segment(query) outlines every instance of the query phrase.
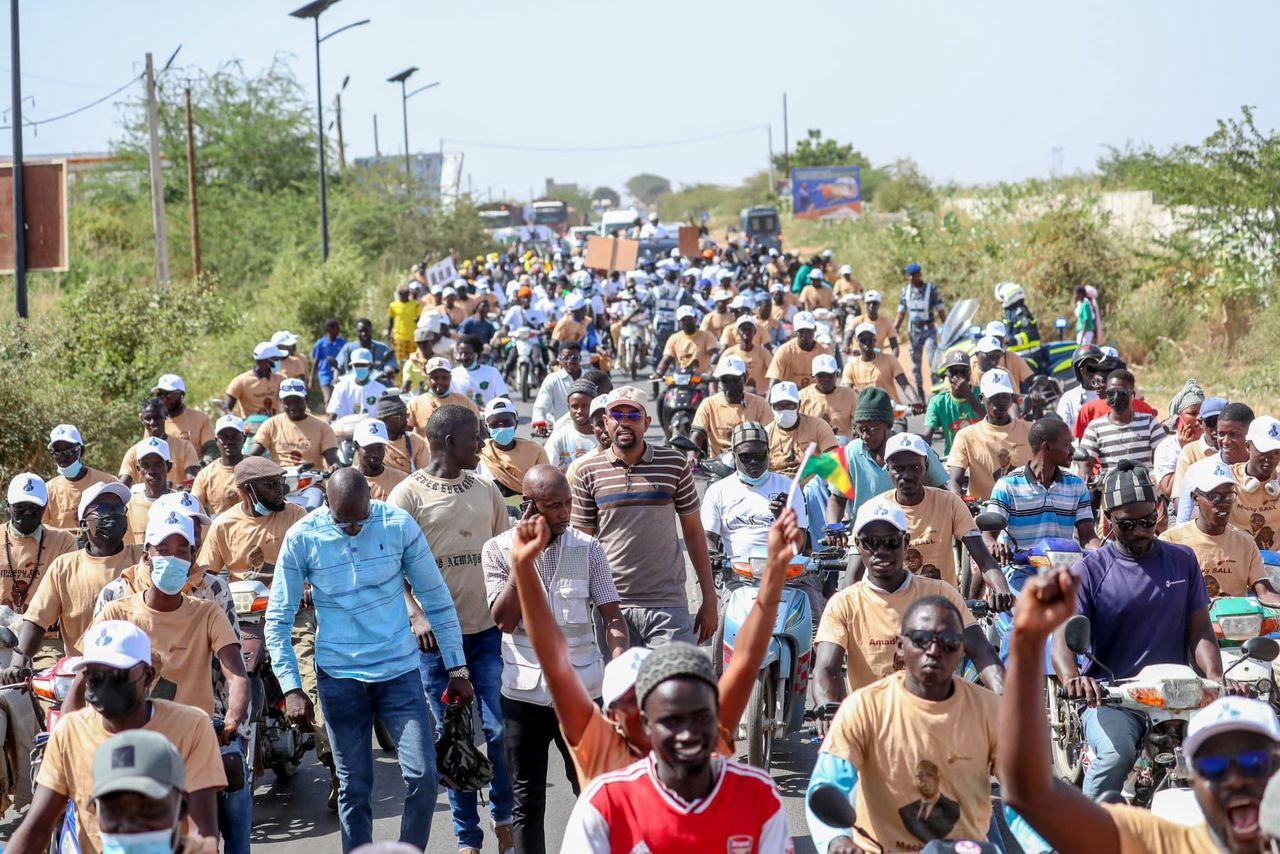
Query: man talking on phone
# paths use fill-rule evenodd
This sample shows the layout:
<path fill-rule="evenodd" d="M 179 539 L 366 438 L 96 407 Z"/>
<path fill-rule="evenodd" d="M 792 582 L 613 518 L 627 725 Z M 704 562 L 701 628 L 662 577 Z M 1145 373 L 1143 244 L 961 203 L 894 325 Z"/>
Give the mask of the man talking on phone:
<path fill-rule="evenodd" d="M 502 672 L 501 705 L 505 722 L 507 763 L 514 791 L 514 831 L 516 850 L 529 854 L 545 852 L 544 819 L 549 745 L 553 742 L 563 758 L 566 776 L 578 795 L 577 776 L 538 659 L 524 628 L 512 565 L 514 527 L 488 540 L 482 553 L 487 599 L 493 619 L 502 633 Z M 537 465 L 524 475 L 522 517 L 526 521 L 542 515 L 550 531 L 550 542 L 534 563 L 556 623 L 568 643 L 569 657 L 578 676 L 593 698 L 601 698 L 604 663 L 598 646 L 590 608 L 597 609 L 606 628 L 605 637 L 611 659 L 623 653 L 628 645 L 628 631 L 603 547 L 596 538 L 571 528 L 572 495 L 566 477 L 553 465 Z"/>

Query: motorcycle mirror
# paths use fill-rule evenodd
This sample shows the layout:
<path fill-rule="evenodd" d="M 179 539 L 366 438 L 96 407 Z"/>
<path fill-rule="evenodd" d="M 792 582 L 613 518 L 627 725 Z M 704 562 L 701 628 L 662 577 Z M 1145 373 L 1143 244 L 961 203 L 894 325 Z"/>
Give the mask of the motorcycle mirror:
<path fill-rule="evenodd" d="M 1243 648 L 1246 654 L 1251 658 L 1261 661 L 1271 662 L 1280 656 L 1280 645 L 1275 640 L 1265 637 L 1255 637 L 1244 641 Z"/>
<path fill-rule="evenodd" d="M 1068 649 L 1078 655 L 1086 654 L 1091 646 L 1091 624 L 1089 619 L 1082 615 L 1075 615 L 1068 620 L 1063 629 L 1063 636 Z"/>
<path fill-rule="evenodd" d="M 1004 530 L 1007 526 L 1007 520 L 1002 514 L 988 510 L 980 513 L 975 517 L 975 523 L 980 531 L 988 533 L 996 533 Z"/>
<path fill-rule="evenodd" d="M 15 649 L 18 643 L 18 639 L 15 633 L 7 627 L 0 625 L 0 649 Z"/>
<path fill-rule="evenodd" d="M 678 435 L 672 437 L 669 441 L 670 446 L 687 453 L 694 452 L 698 452 L 697 446 L 689 438 Z"/>
<path fill-rule="evenodd" d="M 849 828 L 853 826 L 856 816 L 853 806 L 848 797 L 836 785 L 824 784 L 814 788 L 807 796 L 808 805 L 816 817 L 826 825 L 836 828 Z"/>

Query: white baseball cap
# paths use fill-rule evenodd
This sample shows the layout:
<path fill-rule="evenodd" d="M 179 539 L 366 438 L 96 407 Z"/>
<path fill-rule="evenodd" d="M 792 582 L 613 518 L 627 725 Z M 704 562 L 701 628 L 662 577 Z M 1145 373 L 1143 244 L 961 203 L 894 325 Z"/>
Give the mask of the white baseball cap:
<path fill-rule="evenodd" d="M 579 293 L 574 292 L 567 295 L 564 300 L 566 310 L 572 311 L 581 309 L 585 307 L 585 302 L 583 296 Z"/>
<path fill-rule="evenodd" d="M 1188 468 L 1187 473 L 1190 490 L 1207 493 L 1222 485 L 1236 485 L 1236 482 L 1229 469 L 1224 463 L 1216 459 L 1204 460 L 1205 465 L 1194 465 Z"/>
<path fill-rule="evenodd" d="M 730 376 L 744 376 L 746 372 L 746 366 L 742 359 L 732 356 L 726 356 L 721 358 L 717 364 L 714 374 L 715 377 Z"/>
<path fill-rule="evenodd" d="M 185 384 L 182 378 L 175 374 L 165 374 L 159 377 L 153 390 L 161 392 L 176 392 L 174 391 L 186 392 Z"/>
<path fill-rule="evenodd" d="M 715 302 L 730 300 L 734 297 L 727 289 L 716 289 L 711 295 L 711 299 Z"/>
<path fill-rule="evenodd" d="M 275 344 L 270 341 L 261 342 L 253 348 L 253 357 L 254 361 L 280 358 L 284 358 L 288 355 Z"/>
<path fill-rule="evenodd" d="M 854 331 L 856 339 L 864 333 L 870 333 L 873 337 L 877 336 L 878 331 L 876 326 L 874 323 L 864 321 L 856 326 Z"/>
<path fill-rule="evenodd" d="M 792 321 L 793 330 L 809 329 L 811 330 L 816 329 L 816 319 L 812 313 L 803 311 L 796 314 Z"/>
<path fill-rule="evenodd" d="M 353 366 L 358 365 L 371 365 L 373 361 L 372 352 L 367 348 L 356 348 L 351 353 L 349 360 L 349 364 Z"/>
<path fill-rule="evenodd" d="M 437 312 L 424 312 L 418 321 L 417 328 L 422 329 L 424 328 L 431 332 L 439 332 L 443 324 L 443 315 Z"/>
<path fill-rule="evenodd" d="M 676 312 L 677 321 L 686 317 L 696 318 L 696 310 L 691 306 L 685 305 L 679 307 Z"/>
<path fill-rule="evenodd" d="M 604 412 L 606 408 L 608 396 L 605 394 L 600 394 L 593 398 L 590 404 L 589 411 L 589 417 L 594 417 L 597 412 Z"/>
<path fill-rule="evenodd" d="M 741 294 L 733 297 L 729 304 L 729 308 L 732 310 L 748 308 L 749 304 L 746 298 Z"/>
<path fill-rule="evenodd" d="M 67 424 L 60 424 L 51 430 L 49 438 L 49 445 L 61 441 L 79 445 L 83 445 L 84 443 L 80 433 L 75 425 Z"/>
<path fill-rule="evenodd" d="M 876 290 L 867 290 L 864 296 L 864 303 L 870 302 L 881 303 L 882 301 L 882 296 L 880 292 Z"/>
<path fill-rule="evenodd" d="M 783 381 L 777 383 L 769 389 L 769 402 L 771 405 L 779 402 L 789 401 L 799 403 L 799 390 L 795 383 L 787 381 Z"/>
<path fill-rule="evenodd" d="M 833 251 L 830 249 L 825 249 L 821 254 L 824 259 L 830 259 L 833 255 Z"/>
<path fill-rule="evenodd" d="M 733 272 L 727 269 L 721 268 L 717 274 L 717 279 L 720 281 L 730 280 L 734 278 Z"/>
<path fill-rule="evenodd" d="M 884 457 L 886 460 L 898 453 L 911 453 L 927 459 L 928 455 L 928 447 L 923 438 L 913 433 L 905 432 L 893 435 L 887 440 Z"/>
<path fill-rule="evenodd" d="M 109 481 L 95 484 L 84 491 L 81 496 L 77 511 L 77 520 L 83 520 L 87 510 L 96 500 L 104 494 L 113 494 L 125 505 L 129 503 L 132 494 L 129 488 L 117 481 Z"/>
<path fill-rule="evenodd" d="M 143 457 L 153 454 L 158 455 L 167 462 L 171 461 L 171 455 L 168 442 L 153 436 L 149 436 L 135 445 L 135 458 L 140 461 Z"/>
<path fill-rule="evenodd" d="M 823 271 L 819 268 L 814 267 L 808 272 L 808 278 L 812 280 L 823 280 L 824 276 Z"/>
<path fill-rule="evenodd" d="M 839 269 L 839 274 L 843 276 L 844 275 L 851 275 L 853 271 L 852 266 L 848 264 L 843 264 Z"/>
<path fill-rule="evenodd" d="M 10 506 L 21 503 L 35 503 L 42 507 L 47 505 L 48 496 L 46 484 L 39 476 L 25 471 L 16 476 L 10 481 L 7 491 L 7 502 Z"/>
<path fill-rule="evenodd" d="M 437 371 L 441 371 L 452 372 L 452 366 L 449 360 L 443 357 L 435 357 L 427 361 L 426 366 L 426 372 L 428 375 Z"/>
<path fill-rule="evenodd" d="M 608 711 L 615 702 L 634 687 L 640 666 L 653 650 L 643 647 L 632 647 L 605 665 L 602 681 L 602 703 L 604 710 Z"/>
<path fill-rule="evenodd" d="M 811 367 L 811 371 L 814 376 L 823 373 L 834 374 L 838 372 L 838 367 L 834 356 L 827 354 L 820 354 L 814 358 Z"/>
<path fill-rule="evenodd" d="M 376 444 L 390 444 L 389 435 L 385 423 L 377 419 L 371 418 L 359 423 L 356 427 L 354 433 L 354 442 L 361 447 L 366 447 Z"/>
<path fill-rule="evenodd" d="M 1261 453 L 1267 453 L 1280 449 L 1280 420 L 1269 416 L 1258 416 L 1253 420 L 1248 429 L 1246 436 L 1247 441 L 1253 444 L 1254 448 Z"/>
<path fill-rule="evenodd" d="M 271 339 L 272 343 L 280 347 L 295 346 L 299 340 L 299 336 L 287 330 L 283 330 L 275 332 Z"/>
<path fill-rule="evenodd" d="M 979 340 L 976 346 L 978 352 L 986 353 L 1003 352 L 1004 348 L 1002 341 L 999 338 L 989 335 Z"/>
<path fill-rule="evenodd" d="M 189 492 L 181 491 L 167 493 L 154 501 L 148 511 L 148 519 L 171 510 L 208 525 L 211 520 L 200 501 Z"/>
<path fill-rule="evenodd" d="M 864 503 L 859 509 L 854 522 L 853 533 L 858 534 L 867 524 L 877 521 L 886 521 L 902 532 L 908 532 L 909 528 L 904 512 L 898 504 L 878 499 L 873 499 Z"/>
<path fill-rule="evenodd" d="M 980 382 L 980 390 L 984 398 L 989 398 L 995 395 L 1004 394 L 1015 394 L 1009 373 L 1001 369 L 994 369 L 983 373 Z"/>
<path fill-rule="evenodd" d="M 606 395 L 606 408 L 610 408 L 616 405 L 625 405 L 644 411 L 647 397 L 643 390 L 632 386 L 621 386 L 615 388 Z"/>
<path fill-rule="evenodd" d="M 1255 699 L 1238 696 L 1227 696 L 1219 698 L 1193 714 L 1188 725 L 1187 735 L 1182 748 L 1189 761 L 1204 743 L 1215 735 L 1227 732 L 1253 732 L 1280 743 L 1280 723 L 1268 703 Z"/>
<path fill-rule="evenodd" d="M 148 635 L 133 623 L 121 620 L 108 620 L 94 624 L 81 641 L 82 655 L 67 668 L 72 672 L 77 672 L 91 664 L 99 664 L 119 669 L 126 670 L 140 663 L 151 664 L 151 645 Z"/>
<path fill-rule="evenodd" d="M 783 283 L 779 282 L 773 282 L 769 287 L 769 292 L 786 292 L 786 287 Z"/>
<path fill-rule="evenodd" d="M 170 536 L 176 534 L 183 536 L 190 546 L 194 546 L 195 542 L 194 524 L 191 517 L 173 508 L 159 513 L 149 511 L 144 541 L 146 545 L 159 545 Z"/>
<path fill-rule="evenodd" d="M 306 385 L 301 379 L 293 378 L 282 381 L 279 392 L 279 397 L 282 399 L 286 397 L 293 396 L 301 397 L 305 399 L 307 395 Z"/>
<path fill-rule="evenodd" d="M 457 296 L 457 289 L 451 286 L 446 286 L 448 287 L 443 288 L 442 297 Z"/>
<path fill-rule="evenodd" d="M 484 406 L 483 417 L 486 422 L 490 417 L 503 414 L 511 414 L 516 415 L 518 420 L 518 413 L 515 406 L 509 399 L 502 397 L 498 397 L 491 400 Z"/>
<path fill-rule="evenodd" d="M 736 327 L 740 327 L 744 325 L 749 325 L 758 327 L 758 322 L 756 318 L 750 314 L 746 314 L 736 319 L 735 324 Z"/>
<path fill-rule="evenodd" d="M 1006 325 L 1002 321 L 994 320 L 987 324 L 985 331 L 985 336 L 992 336 L 1003 340 L 1008 334 Z"/>
<path fill-rule="evenodd" d="M 232 414 L 226 414 L 217 420 L 215 427 L 215 435 L 221 432 L 225 429 L 233 429 L 243 434 L 246 429 L 246 424 L 244 420 Z"/>

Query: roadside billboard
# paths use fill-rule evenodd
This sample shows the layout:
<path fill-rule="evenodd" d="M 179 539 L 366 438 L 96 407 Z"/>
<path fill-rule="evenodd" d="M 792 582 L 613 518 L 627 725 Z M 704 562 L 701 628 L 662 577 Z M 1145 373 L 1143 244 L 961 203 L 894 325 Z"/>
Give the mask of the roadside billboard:
<path fill-rule="evenodd" d="M 794 217 L 800 219 L 816 219 L 836 217 L 855 217 L 861 215 L 860 170 L 859 166 L 832 166 L 828 167 L 796 167 L 791 170 L 791 183 Z"/>
<path fill-rule="evenodd" d="M 28 271 L 44 270 L 64 272 L 69 268 L 68 249 L 68 226 L 65 160 L 35 161 L 24 159 L 24 193 L 26 225 L 26 262 Z M 13 274 L 15 265 L 15 229 L 13 219 L 13 170 L 11 162 L 0 165 L 0 274 Z"/>

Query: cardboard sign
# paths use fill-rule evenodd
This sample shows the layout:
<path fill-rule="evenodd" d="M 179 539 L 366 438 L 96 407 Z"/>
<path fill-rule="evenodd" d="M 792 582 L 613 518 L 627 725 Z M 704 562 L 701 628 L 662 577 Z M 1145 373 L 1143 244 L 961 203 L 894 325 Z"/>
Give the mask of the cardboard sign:
<path fill-rule="evenodd" d="M 594 236 L 588 237 L 585 266 L 607 273 L 615 271 L 630 271 L 636 269 L 640 242 L 633 240 Z"/>
<path fill-rule="evenodd" d="M 441 288 L 455 281 L 458 277 L 457 271 L 452 258 L 446 258 L 423 271 L 423 275 L 427 282 L 430 290 L 434 291 L 437 288 Z"/>
<path fill-rule="evenodd" d="M 695 226 L 680 226 L 678 234 L 678 246 L 680 254 L 687 258 L 693 258 L 698 256 L 699 250 L 699 228 Z"/>
<path fill-rule="evenodd" d="M 28 271 L 45 270 L 62 272 L 68 270 L 68 228 L 66 182 L 66 162 L 62 160 L 38 163 L 24 159 L 24 192 L 26 227 L 26 261 Z M 13 212 L 13 170 L 11 164 L 0 166 L 0 273 L 13 274 L 15 255 Z"/>

